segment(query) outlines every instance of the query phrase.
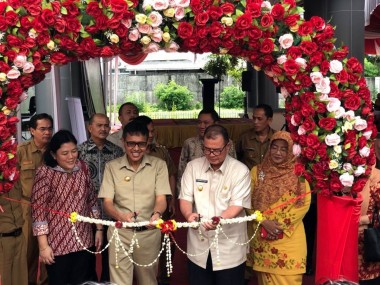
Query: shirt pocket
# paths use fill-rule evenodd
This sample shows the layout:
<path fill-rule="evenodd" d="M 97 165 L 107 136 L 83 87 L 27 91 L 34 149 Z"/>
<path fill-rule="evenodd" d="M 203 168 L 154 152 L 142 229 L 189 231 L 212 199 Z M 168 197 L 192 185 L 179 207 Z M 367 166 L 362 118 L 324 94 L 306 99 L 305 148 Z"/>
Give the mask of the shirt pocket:
<path fill-rule="evenodd" d="M 245 153 L 246 151 L 246 156 L 250 158 L 254 158 L 258 156 L 258 153 L 255 148 L 246 148 Z"/>
<path fill-rule="evenodd" d="M 36 170 L 34 163 L 29 163 L 27 164 L 21 164 L 20 171 L 20 178 L 19 178 L 21 182 L 23 195 L 25 197 L 30 197 L 34 181 L 35 174 Z"/>

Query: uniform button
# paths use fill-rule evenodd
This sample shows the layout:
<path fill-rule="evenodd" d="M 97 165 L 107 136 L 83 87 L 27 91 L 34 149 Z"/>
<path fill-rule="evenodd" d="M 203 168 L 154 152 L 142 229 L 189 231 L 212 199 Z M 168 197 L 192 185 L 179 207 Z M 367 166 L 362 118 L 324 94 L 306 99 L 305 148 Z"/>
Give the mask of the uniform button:
<path fill-rule="evenodd" d="M 126 176 L 124 180 L 128 182 L 132 179 L 130 178 L 132 177 Z"/>
<path fill-rule="evenodd" d="M 203 186 L 198 186 L 198 191 L 202 191 L 203 190 Z"/>

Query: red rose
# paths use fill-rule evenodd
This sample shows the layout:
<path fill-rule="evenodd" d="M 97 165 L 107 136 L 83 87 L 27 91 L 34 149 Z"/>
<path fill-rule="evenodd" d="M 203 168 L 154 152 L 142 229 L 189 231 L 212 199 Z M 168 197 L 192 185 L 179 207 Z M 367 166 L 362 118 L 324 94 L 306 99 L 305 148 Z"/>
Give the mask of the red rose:
<path fill-rule="evenodd" d="M 245 13 L 237 18 L 235 25 L 235 29 L 242 30 L 244 30 L 250 28 L 252 25 L 252 14 L 248 13 Z"/>
<path fill-rule="evenodd" d="M 7 2 L 3 1 L 5 2 L 0 2 L 0 14 L 3 14 L 4 13 L 6 8 L 7 8 L 8 4 L 8 2 Z"/>
<path fill-rule="evenodd" d="M 317 16 L 312 16 L 310 19 L 310 21 L 313 25 L 316 30 L 319 31 L 323 30 L 325 27 L 325 22 L 321 17 Z"/>
<path fill-rule="evenodd" d="M 208 10 L 209 11 L 207 11 L 211 20 L 216 21 L 221 17 L 222 17 L 223 13 L 223 10 L 219 7 L 215 6 L 211 6 Z"/>
<path fill-rule="evenodd" d="M 306 36 L 312 33 L 313 31 L 313 26 L 311 22 L 310 21 L 306 21 L 304 22 L 299 26 L 298 33 L 301 36 Z"/>
<path fill-rule="evenodd" d="M 64 53 L 60 52 L 53 52 L 51 55 L 50 60 L 52 62 L 50 63 L 63 65 L 69 62 L 70 60 Z"/>
<path fill-rule="evenodd" d="M 31 1 L 31 4 L 25 5 L 25 7 L 29 13 L 29 14 L 33 16 L 37 16 L 41 13 L 42 7 L 41 3 L 35 2 L 37 3 L 32 3 Z"/>
<path fill-rule="evenodd" d="M 342 190 L 343 186 L 339 179 L 334 177 L 333 179 L 330 179 L 330 190 L 334 192 L 340 192 Z"/>
<path fill-rule="evenodd" d="M 248 3 L 246 7 L 246 13 L 250 13 L 252 16 L 252 18 L 259 18 L 257 17 L 261 16 L 261 5 L 260 3 L 256 3 L 250 2 L 252 3 Z"/>
<path fill-rule="evenodd" d="M 296 74 L 299 70 L 299 66 L 296 61 L 292 59 L 288 59 L 284 64 L 284 69 L 286 73 L 286 75 L 291 76 Z"/>
<path fill-rule="evenodd" d="M 55 17 L 53 11 L 49 9 L 44 9 L 41 14 L 40 17 L 41 22 L 46 25 L 48 26 L 52 26 L 53 25 L 55 21 Z"/>
<path fill-rule="evenodd" d="M 114 0 L 112 1 L 111 2 L 111 10 L 115 13 L 123 13 L 128 10 L 128 6 L 126 1 L 122 0 Z"/>
<path fill-rule="evenodd" d="M 262 32 L 257 26 L 253 26 L 246 31 L 248 31 L 248 35 L 250 39 L 254 40 L 258 40 L 258 39 L 262 38 Z"/>
<path fill-rule="evenodd" d="M 282 20 L 284 16 L 285 12 L 285 10 L 283 6 L 281 4 L 277 3 L 276 4 L 272 6 L 271 13 L 272 17 L 276 20 Z"/>
<path fill-rule="evenodd" d="M 316 156 L 316 151 L 314 149 L 307 147 L 303 149 L 302 154 L 304 156 L 309 160 L 313 160 Z"/>
<path fill-rule="evenodd" d="M 323 53 L 318 51 L 317 51 L 311 55 L 309 61 L 310 66 L 319 66 L 324 58 Z"/>
<path fill-rule="evenodd" d="M 323 51 L 329 52 L 333 50 L 335 47 L 333 43 L 329 42 L 327 42 L 323 43 L 321 46 L 320 44 L 320 49 Z"/>
<path fill-rule="evenodd" d="M 315 124 L 314 120 L 313 120 L 310 118 L 306 118 L 303 123 L 302 125 L 303 127 L 307 132 L 310 131 L 314 130 L 315 126 Z"/>
<path fill-rule="evenodd" d="M 298 176 L 303 176 L 303 175 L 305 171 L 305 165 L 301 163 L 296 163 L 294 169 L 295 174 Z"/>
<path fill-rule="evenodd" d="M 260 52 L 261 52 L 265 54 L 271 53 L 272 52 L 274 48 L 274 44 L 272 39 L 266 38 L 261 42 Z"/>
<path fill-rule="evenodd" d="M 178 34 L 180 38 L 185 39 L 189 38 L 191 36 L 193 32 L 193 28 L 190 23 L 186 22 L 180 22 L 178 28 Z"/>
<path fill-rule="evenodd" d="M 66 19 L 66 27 L 69 32 L 74 32 L 78 33 L 82 27 L 81 24 L 78 19 L 74 17 L 71 17 Z"/>
<path fill-rule="evenodd" d="M 333 59 L 342 60 L 346 58 L 348 54 L 349 51 L 347 46 L 342 46 L 341 48 L 335 51 L 334 52 L 331 58 Z"/>
<path fill-rule="evenodd" d="M 344 101 L 344 107 L 351 110 L 357 110 L 360 106 L 361 101 L 359 96 L 355 95 L 353 95 L 349 97 Z"/>
<path fill-rule="evenodd" d="M 208 35 L 208 31 L 206 27 L 207 26 L 196 26 L 194 30 L 194 34 L 199 38 L 204 38 Z"/>
<path fill-rule="evenodd" d="M 52 9 L 55 15 L 60 14 L 60 12 L 61 6 L 59 1 L 52 1 L 54 2 L 50 2 L 50 3 L 52 7 Z"/>
<path fill-rule="evenodd" d="M 18 14 L 13 11 L 8 11 L 7 13 L 6 11 L 5 17 L 7 24 L 11 26 L 15 26 L 17 23 L 19 19 L 19 18 Z"/>
<path fill-rule="evenodd" d="M 264 14 L 262 17 L 260 22 L 262 27 L 267 28 L 273 25 L 274 20 L 272 16 L 269 14 Z"/>
<path fill-rule="evenodd" d="M 220 36 L 221 32 L 223 31 L 223 27 L 221 23 L 219 22 L 214 22 L 210 25 L 209 30 L 210 36 L 215 38 Z"/>
<path fill-rule="evenodd" d="M 231 15 L 235 10 L 235 5 L 231 4 L 233 3 L 227 2 L 225 3 L 223 3 L 220 7 L 225 15 Z"/>
<path fill-rule="evenodd" d="M 284 21 L 286 25 L 290 26 L 291 27 L 296 25 L 298 20 L 300 19 L 300 18 L 299 14 L 293 14 L 288 16 L 287 16 Z"/>
<path fill-rule="evenodd" d="M 46 45 L 50 40 L 50 36 L 48 32 L 47 31 L 43 31 L 45 32 L 40 33 L 37 37 L 36 39 L 39 45 L 42 46 Z"/>
<path fill-rule="evenodd" d="M 362 70 L 362 66 L 358 59 L 357 59 L 353 57 L 349 59 L 348 60 L 346 64 L 347 69 L 351 70 L 356 73 L 362 73 L 363 69 Z"/>
<path fill-rule="evenodd" d="M 314 134 L 309 134 L 308 136 L 307 134 L 306 142 L 307 146 L 309 146 L 311 148 L 315 149 L 319 148 L 319 147 L 321 143 L 319 140 L 318 136 Z"/>
<path fill-rule="evenodd" d="M 287 56 L 293 58 L 291 59 L 296 59 L 300 57 L 302 57 L 302 51 L 299 47 L 293 46 L 289 48 L 287 52 Z"/>
<path fill-rule="evenodd" d="M 93 16 L 94 18 L 100 16 L 102 14 L 103 14 L 101 9 L 99 7 L 99 2 L 89 2 L 86 8 L 86 13 L 89 15 Z"/>
<path fill-rule="evenodd" d="M 34 84 L 35 86 L 33 78 L 31 74 L 26 74 L 28 75 L 24 75 L 19 78 L 21 84 L 24 89 L 28 89 L 28 88 L 33 86 Z"/>
<path fill-rule="evenodd" d="M 114 56 L 114 52 L 113 51 L 109 46 L 106 46 L 102 48 L 100 54 L 101 57 L 109 57 Z"/>
<path fill-rule="evenodd" d="M 32 27 L 32 23 L 29 19 L 29 17 L 25 16 L 24 16 L 20 18 L 20 23 L 21 27 L 27 30 L 28 30 Z M 2 2 L 0 2 L 0 3 L 4 3 Z"/>
<path fill-rule="evenodd" d="M 302 103 L 301 110 L 301 114 L 305 117 L 313 117 L 315 113 L 315 111 L 312 106 L 308 103 L 304 103 L 303 105 Z"/>
<path fill-rule="evenodd" d="M 327 109 L 325 104 L 321 102 L 314 102 L 314 107 L 317 113 L 323 114 L 321 113 L 326 113 Z"/>
<path fill-rule="evenodd" d="M 16 109 L 17 106 L 19 102 L 19 99 L 16 99 L 11 97 L 7 97 L 5 100 L 5 104 L 8 109 L 12 110 Z M 8 135 L 5 136 L 8 137 Z"/>
<path fill-rule="evenodd" d="M 346 83 L 348 80 L 348 72 L 347 74 L 346 70 L 343 69 L 340 73 L 335 75 L 336 79 L 337 80 L 341 83 Z"/>
<path fill-rule="evenodd" d="M 58 18 L 55 23 L 54 26 L 55 30 L 56 30 L 61 33 L 65 33 L 66 23 L 65 19 L 61 18 Z"/>
<path fill-rule="evenodd" d="M 319 124 L 320 127 L 326 130 L 330 131 L 334 129 L 336 125 L 336 120 L 333 118 L 323 118 L 321 119 L 320 119 L 318 124 Z"/>
<path fill-rule="evenodd" d="M 0 31 L 6 31 L 8 29 L 8 25 L 5 17 L 4 16 L 0 16 Z"/>
<path fill-rule="evenodd" d="M 79 10 L 74 1 L 66 1 L 62 3 L 62 6 L 66 8 L 67 10 L 67 14 L 74 17 L 78 16 L 80 14 Z M 108 6 L 109 6 L 109 4 L 105 5 Z"/>
<path fill-rule="evenodd" d="M 300 43 L 300 48 L 303 52 L 304 53 L 308 55 L 312 55 L 313 53 L 317 51 L 318 47 L 316 43 L 309 41 L 304 41 Z"/>
<path fill-rule="evenodd" d="M 363 189 L 368 179 L 369 178 L 358 178 L 360 179 L 356 180 L 352 186 L 351 190 L 355 192 L 361 192 Z"/>
<path fill-rule="evenodd" d="M 22 40 L 16 36 L 10 34 L 9 33 L 6 37 L 7 42 L 9 46 L 14 47 L 20 47 L 22 44 Z"/>
<path fill-rule="evenodd" d="M 202 12 L 198 14 L 195 17 L 195 21 L 197 25 L 201 26 L 205 26 L 209 19 L 209 14 L 206 12 Z"/>
<path fill-rule="evenodd" d="M 362 157 L 358 154 L 357 154 L 353 157 L 352 162 L 352 164 L 355 165 L 365 165 L 366 163 L 366 159 Z"/>
<path fill-rule="evenodd" d="M 0 72 L 7 73 L 11 68 L 8 64 L 3 61 L 0 61 Z"/>
<path fill-rule="evenodd" d="M 321 145 L 317 150 L 317 153 L 321 160 L 326 160 L 328 158 L 327 154 L 327 150 L 326 145 L 322 144 Z"/>

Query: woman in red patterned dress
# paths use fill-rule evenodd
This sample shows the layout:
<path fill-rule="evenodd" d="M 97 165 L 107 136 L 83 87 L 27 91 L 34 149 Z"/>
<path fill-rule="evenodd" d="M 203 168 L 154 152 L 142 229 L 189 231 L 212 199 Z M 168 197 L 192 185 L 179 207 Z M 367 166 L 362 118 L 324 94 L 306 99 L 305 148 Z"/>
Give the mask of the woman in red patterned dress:
<path fill-rule="evenodd" d="M 38 239 L 41 262 L 45 262 L 48 273 L 49 284 L 59 285 L 68 284 L 79 284 L 92 279 L 93 270 L 92 266 L 94 256 L 85 250 L 95 245 L 99 251 L 102 243 L 102 225 L 98 225 L 94 240 L 92 225 L 88 223 L 79 222 L 75 224 L 75 232 L 66 215 L 58 213 L 64 213 L 68 214 L 74 212 L 84 216 L 99 217 L 96 193 L 93 187 L 86 164 L 78 160 L 77 141 L 70 131 L 60 130 L 53 136 L 44 155 L 45 165 L 41 166 L 37 171 L 33 187 L 31 200 L 32 204 L 33 233 Z M 77 241 L 76 233 L 79 238 Z"/>

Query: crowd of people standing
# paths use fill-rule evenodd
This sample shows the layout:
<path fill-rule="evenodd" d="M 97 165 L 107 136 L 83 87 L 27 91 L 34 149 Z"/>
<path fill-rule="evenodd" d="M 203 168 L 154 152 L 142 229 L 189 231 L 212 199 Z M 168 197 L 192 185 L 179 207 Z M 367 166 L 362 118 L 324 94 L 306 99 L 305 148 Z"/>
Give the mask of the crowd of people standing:
<path fill-rule="evenodd" d="M 12 190 L 0 199 L 0 285 L 53 284 L 82 284 L 86 281 L 108 281 L 121 285 L 132 285 L 135 279 L 139 285 L 157 285 L 158 263 L 165 264 L 165 260 L 156 261 L 162 245 L 162 235 L 154 224 L 157 220 L 173 218 L 178 200 L 180 211 L 186 221 L 199 223 L 198 229 L 188 229 L 187 238 L 189 285 L 244 285 L 251 278 L 257 278 L 258 285 L 302 284 L 302 274 L 312 269 L 314 240 L 306 239 L 305 227 L 313 226 L 303 222 L 312 201 L 309 184 L 294 174 L 293 140 L 288 132 L 272 130 L 273 109 L 262 103 L 253 109 L 252 128 L 242 134 L 235 144 L 230 138 L 227 130 L 219 123 L 220 119 L 215 110 L 204 109 L 198 114 L 197 136 L 187 139 L 182 147 L 178 170 L 167 149 L 156 141 L 154 122 L 148 116 L 140 116 L 136 106 L 129 102 L 121 105 L 119 112 L 120 130 L 110 135 L 110 120 L 105 114 L 93 114 L 88 123 L 89 139 L 79 145 L 70 131 L 60 130 L 53 134 L 53 118 L 47 114 L 33 115 L 30 126 L 32 139 L 17 146 L 17 155 L 20 177 Z M 147 226 L 118 229 L 119 239 L 106 246 L 112 237 L 114 228 L 100 224 L 76 223 L 74 231 L 65 214 L 72 212 L 89 217 L 120 222 L 150 221 Z M 365 189 L 359 233 L 368 225 L 375 204 L 380 202 L 378 187 L 380 176 L 375 169 Z M 361 284 L 378 284 L 380 273 L 380 264 L 364 262 L 359 254 Z M 223 224 L 223 234 L 218 235 L 218 249 L 213 243 L 220 220 L 241 217 L 252 214 L 259 209 L 263 214 L 263 222 Z M 102 271 L 100 280 L 97 278 L 94 252 L 102 250 Z M 137 239 L 139 245 L 126 255 L 120 248 L 120 241 L 127 250 Z M 248 242 L 258 226 L 259 232 Z M 359 242 L 359 253 L 363 246 Z"/>

